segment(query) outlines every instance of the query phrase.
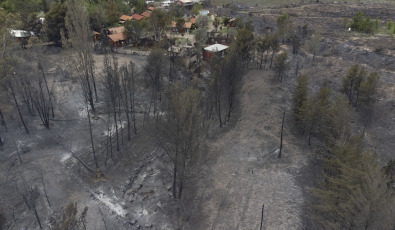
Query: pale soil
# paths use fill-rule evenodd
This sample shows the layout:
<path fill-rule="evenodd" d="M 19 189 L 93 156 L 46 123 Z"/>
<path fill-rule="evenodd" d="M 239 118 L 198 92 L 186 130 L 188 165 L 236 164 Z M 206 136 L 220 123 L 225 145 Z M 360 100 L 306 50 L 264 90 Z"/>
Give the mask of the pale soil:
<path fill-rule="evenodd" d="M 197 183 L 192 187 L 198 190 L 191 201 L 193 205 L 192 211 L 184 216 L 188 223 L 190 229 L 259 229 L 261 218 L 262 205 L 265 204 L 263 221 L 265 229 L 302 229 L 303 225 L 301 215 L 303 200 L 302 189 L 296 182 L 296 178 L 307 161 L 309 152 L 300 148 L 300 143 L 290 135 L 291 118 L 290 114 L 291 94 L 277 80 L 273 80 L 273 72 L 254 70 L 244 75 L 239 95 L 241 107 L 238 116 L 236 111 L 233 118 L 234 127 L 214 141 L 208 143 L 209 153 L 214 159 L 202 170 Z M 280 134 L 282 114 L 283 110 L 287 111 L 284 133 L 284 141 L 282 158 L 278 158 L 278 151 L 271 153 L 280 143 Z"/>

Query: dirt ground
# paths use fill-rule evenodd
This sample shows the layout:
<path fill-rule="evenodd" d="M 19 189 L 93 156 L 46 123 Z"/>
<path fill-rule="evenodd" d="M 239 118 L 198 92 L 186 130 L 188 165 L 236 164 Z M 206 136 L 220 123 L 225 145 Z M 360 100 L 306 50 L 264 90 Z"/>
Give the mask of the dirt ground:
<path fill-rule="evenodd" d="M 311 92 L 317 92 L 324 82 L 327 81 L 334 97 L 340 93 L 342 78 L 353 64 L 361 64 L 370 72 L 376 71 L 380 74 L 379 96 L 374 117 L 365 131 L 366 144 L 376 152 L 379 159 L 384 163 L 395 157 L 394 126 L 395 94 L 394 90 L 395 78 L 395 38 L 385 35 L 368 36 L 346 32 L 342 24 L 344 17 L 349 17 L 359 10 L 373 14 L 372 18 L 378 17 L 383 21 L 395 19 L 394 6 L 370 5 L 339 5 L 335 4 L 319 5 L 313 4 L 287 9 L 283 8 L 258 10 L 252 8 L 242 14 L 247 14 L 251 10 L 254 24 L 261 33 L 266 26 L 275 26 L 275 18 L 284 12 L 290 14 L 295 26 L 307 23 L 311 28 L 320 30 L 323 37 L 320 42 L 321 50 L 318 58 L 312 63 L 312 55 L 303 47 L 300 56 L 289 55 L 290 68 L 281 84 L 272 70 L 251 70 L 243 77 L 238 96 L 240 106 L 233 115 L 231 123 L 226 131 L 215 139 L 207 143 L 207 148 L 213 159 L 198 171 L 203 174 L 197 179 L 191 181 L 191 188 L 185 202 L 192 205 L 192 211 L 185 213 L 184 220 L 188 229 L 260 229 L 262 206 L 264 204 L 263 229 L 317 229 L 312 224 L 307 209 L 308 203 L 311 198 L 309 189 L 313 187 L 320 170 L 313 156 L 314 149 L 309 148 L 304 138 L 296 138 L 292 123 L 292 97 L 296 84 L 294 69 L 297 57 L 303 67 L 300 71 L 309 75 Z M 286 111 L 283 158 L 277 158 L 277 152 L 272 151 L 279 147 L 280 140 L 281 114 Z M 357 111 L 353 111 L 351 125 L 354 133 L 362 132 L 361 118 Z M 292 53 L 289 46 L 282 46 L 281 50 Z"/>
<path fill-rule="evenodd" d="M 273 70 L 251 70 L 244 75 L 237 94 L 237 105 L 229 123 L 203 145 L 201 151 L 205 153 L 205 163 L 194 169 L 186 184 L 180 211 L 183 229 L 260 229 L 263 204 L 263 229 L 316 229 L 310 223 L 306 205 L 310 198 L 309 188 L 314 185 L 315 175 L 320 171 L 312 157 L 315 152 L 307 146 L 307 140 L 296 136 L 293 128 L 291 109 L 296 79 L 293 66 L 297 57 L 304 67 L 300 70 L 310 76 L 310 90 L 316 92 L 326 79 L 335 97 L 341 88 L 341 80 L 352 64 L 363 64 L 369 71 L 377 71 L 380 75 L 379 98 L 373 120 L 366 129 L 367 144 L 375 151 L 382 163 L 394 157 L 395 141 L 395 45 L 394 38 L 386 35 L 367 36 L 347 32 L 343 25 L 343 17 L 350 17 L 360 8 L 383 21 L 390 20 L 395 21 L 395 8 L 389 5 L 343 4 L 308 4 L 287 8 L 243 8 L 239 15 L 247 15 L 250 11 L 257 32 L 262 34 L 267 26 L 275 26 L 276 17 L 286 11 L 290 14 L 296 26 L 308 23 L 310 30 L 319 29 L 322 33 L 321 50 L 313 63 L 311 54 L 304 47 L 299 56 L 289 55 L 290 69 L 286 73 L 282 83 L 277 79 Z M 47 217 L 70 202 L 77 202 L 80 210 L 88 205 L 87 229 L 176 229 L 174 202 L 171 198 L 171 175 L 165 164 L 166 160 L 165 154 L 154 140 L 155 127 L 142 123 L 143 115 L 138 114 L 139 132 L 130 142 L 124 141 L 121 153 L 117 153 L 104 165 L 105 153 L 104 144 L 107 120 L 104 102 L 98 103 L 98 112 L 93 119 L 94 140 L 97 146 L 99 165 L 105 177 L 93 179 L 73 156 L 71 151 L 81 157 L 90 167 L 94 167 L 90 146 L 86 114 L 79 91 L 78 83 L 71 78 L 57 79 L 55 119 L 51 123 L 51 129 L 45 130 L 37 116 L 26 116 L 31 134 L 25 135 L 17 116 L 6 115 L 11 132 L 0 131 L 6 145 L 0 153 L 0 213 L 6 217 L 7 229 L 39 229 L 33 212 L 26 207 L 21 193 L 35 185 L 40 194 L 35 203 L 43 226 L 47 230 Z M 47 66 L 50 79 L 57 77 L 56 67 L 65 63 L 60 54 L 53 53 L 48 56 Z M 121 52 L 117 56 L 120 65 L 132 60 L 141 71 L 146 61 L 145 55 L 126 55 Z M 282 112 L 286 110 L 282 158 L 278 158 Z M 354 133 L 362 132 L 361 119 L 358 112 L 354 110 L 351 123 Z M 138 106 L 141 111 L 148 92 L 141 86 L 138 98 Z M 103 54 L 95 57 L 97 74 L 102 69 Z M 16 150 L 21 153 L 23 164 L 19 163 Z M 280 49 L 290 51 L 290 47 L 283 45 Z M 45 190 L 48 195 L 49 203 L 44 196 Z M 5 108 L 12 110 L 12 106 Z"/>

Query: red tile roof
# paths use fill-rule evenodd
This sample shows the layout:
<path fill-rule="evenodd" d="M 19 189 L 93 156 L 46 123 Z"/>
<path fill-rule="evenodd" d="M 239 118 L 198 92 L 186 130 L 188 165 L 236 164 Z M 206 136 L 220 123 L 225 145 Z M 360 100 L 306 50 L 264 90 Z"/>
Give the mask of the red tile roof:
<path fill-rule="evenodd" d="M 136 20 L 140 20 L 144 18 L 143 16 L 136 14 L 135 14 L 131 16 L 133 17 L 132 18 Z"/>
<path fill-rule="evenodd" d="M 192 23 L 190 22 L 186 22 L 183 27 L 187 29 L 190 29 L 192 25 Z"/>
<path fill-rule="evenodd" d="M 151 13 L 152 12 L 145 12 L 141 14 L 143 16 L 149 18 Z"/>
<path fill-rule="evenodd" d="M 120 34 L 118 33 L 122 34 L 124 30 L 124 26 L 118 26 L 120 27 L 115 27 L 107 29 L 109 30 L 111 34 Z"/>
<path fill-rule="evenodd" d="M 124 15 L 123 14 L 120 18 L 120 20 L 124 21 L 128 20 L 132 20 L 132 16 Z"/>

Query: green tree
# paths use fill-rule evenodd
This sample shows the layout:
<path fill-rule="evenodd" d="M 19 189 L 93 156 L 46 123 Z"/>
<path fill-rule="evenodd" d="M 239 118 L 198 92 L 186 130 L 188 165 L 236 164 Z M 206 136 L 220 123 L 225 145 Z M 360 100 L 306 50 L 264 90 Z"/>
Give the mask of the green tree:
<path fill-rule="evenodd" d="M 292 23 L 290 17 L 287 13 L 283 13 L 282 15 L 277 18 L 277 30 L 280 40 L 282 40 L 283 44 L 288 38 L 292 31 Z"/>
<path fill-rule="evenodd" d="M 369 34 L 374 34 L 374 33 L 378 28 L 378 20 L 375 21 L 371 20 L 369 16 L 365 16 L 362 11 L 358 11 L 356 15 L 352 17 L 352 21 L 350 25 L 351 29 L 355 31 L 362 32 Z"/>
<path fill-rule="evenodd" d="M 68 35 L 65 23 L 65 19 L 67 10 L 65 5 L 63 3 L 57 2 L 59 3 L 55 3 L 48 13 L 46 14 L 45 21 L 45 28 L 46 34 L 49 40 L 55 42 L 57 45 L 62 46 L 61 42 L 62 38 L 61 32 L 64 33 L 64 34 L 67 39 Z"/>
<path fill-rule="evenodd" d="M 270 66 L 271 69 L 272 67 L 273 60 L 274 58 L 274 54 L 275 54 L 279 51 L 280 47 L 279 41 L 278 39 L 278 35 L 277 33 L 270 36 L 269 40 L 270 48 L 272 52 Z"/>
<path fill-rule="evenodd" d="M 133 8 L 134 12 L 135 13 L 139 14 L 143 13 L 146 9 L 145 5 L 145 1 L 143 0 L 131 0 L 130 2 Z"/>
<path fill-rule="evenodd" d="M 135 20 L 127 20 L 124 24 L 124 32 L 125 39 L 136 43 L 136 45 L 143 36 L 144 36 L 145 32 L 145 24 L 146 23 Z"/>
<path fill-rule="evenodd" d="M 220 19 L 217 17 L 215 17 L 213 21 L 213 25 L 215 28 L 217 32 L 218 29 L 219 24 L 220 26 Z"/>
<path fill-rule="evenodd" d="M 304 129 L 302 121 L 301 123 L 302 111 L 302 107 L 306 102 L 308 98 L 308 76 L 305 74 L 301 74 L 297 79 L 297 84 L 294 96 L 294 115 L 296 126 L 300 129 Z"/>
<path fill-rule="evenodd" d="M 314 219 L 320 225 L 320 229 L 380 229 L 392 229 L 395 223 L 393 216 L 394 198 L 394 191 L 388 185 L 390 179 L 383 171 L 374 154 L 363 149 L 363 138 L 360 136 L 350 138 L 345 144 L 338 145 L 333 148 L 332 153 L 326 160 L 325 168 L 322 182 L 318 187 L 313 189 L 313 194 L 316 199 L 312 206 L 314 211 Z"/>
<path fill-rule="evenodd" d="M 359 107 L 363 113 L 363 117 L 365 121 L 365 126 L 370 119 L 371 119 L 374 109 L 375 102 L 377 101 L 377 89 L 379 81 L 379 75 L 375 72 L 371 72 L 367 77 L 367 78 L 362 81 L 360 85 L 360 97 L 359 102 L 360 100 Z"/>
<path fill-rule="evenodd" d="M 189 166 L 192 164 L 195 154 L 199 148 L 201 137 L 201 133 L 203 117 L 201 106 L 202 106 L 202 93 L 198 90 L 191 87 L 184 90 L 181 82 L 177 82 L 171 91 L 169 96 L 167 125 L 165 131 L 165 136 L 169 137 L 172 147 L 167 152 L 173 164 L 173 198 L 181 198 L 183 187 L 188 171 Z"/>
<path fill-rule="evenodd" d="M 118 8 L 117 4 L 115 0 L 107 0 L 106 11 L 107 18 L 110 24 L 111 23 L 118 22 L 119 20 L 120 14 L 121 14 Z"/>
<path fill-rule="evenodd" d="M 164 31 L 166 30 L 170 23 L 169 17 L 168 16 L 166 12 L 160 9 L 155 9 L 151 14 L 148 26 L 149 30 L 153 32 L 155 37 L 155 40 L 161 40 L 161 36 Z"/>
<path fill-rule="evenodd" d="M 191 14 L 195 16 L 199 14 L 202 9 L 202 5 L 199 3 L 195 3 L 192 8 L 191 10 Z"/>
<path fill-rule="evenodd" d="M 330 98 L 330 89 L 324 86 L 319 92 L 311 96 L 305 101 L 300 109 L 299 114 L 297 117 L 301 122 L 304 131 L 307 131 L 308 137 L 308 142 L 311 146 L 311 137 L 314 135 L 321 139 L 324 136 L 328 121 L 328 112 L 330 108 L 331 103 Z"/>
<path fill-rule="evenodd" d="M 318 32 L 316 31 L 312 36 L 312 37 L 309 43 L 309 48 L 313 53 L 313 62 L 315 59 L 315 57 L 317 53 L 320 49 L 320 42 L 321 38 Z"/>
<path fill-rule="evenodd" d="M 329 108 L 327 117 L 328 119 L 323 130 L 324 138 L 325 138 L 324 143 L 330 148 L 334 146 L 339 143 L 342 143 L 349 138 L 351 133 L 350 128 L 349 121 L 351 116 L 352 108 L 346 96 L 344 94 L 337 96 L 331 104 L 330 108 Z"/>
<path fill-rule="evenodd" d="M 353 106 L 357 106 L 360 91 L 360 87 L 361 83 L 365 78 L 366 74 L 364 66 L 360 68 L 360 66 L 356 64 L 351 67 L 348 72 L 346 76 L 343 78 L 342 83 L 343 85 L 342 90 L 347 96 L 350 102 Z"/>
<path fill-rule="evenodd" d="M 248 63 L 249 63 L 251 57 L 250 53 L 253 47 L 254 36 L 252 31 L 250 29 L 246 28 L 242 28 L 237 30 L 237 32 L 236 39 L 234 40 L 236 44 L 236 49 L 237 53 L 241 56 L 243 64 L 243 65 L 248 67 Z"/>
<path fill-rule="evenodd" d="M 286 61 L 288 56 L 287 52 L 283 52 L 276 56 L 274 64 L 274 68 L 278 73 L 278 77 L 282 82 L 282 77 L 284 72 L 288 67 L 288 63 Z"/>
<path fill-rule="evenodd" d="M 88 209 L 89 208 L 85 206 L 82 212 L 78 215 L 78 208 L 77 203 L 72 203 L 71 201 L 64 209 L 63 206 L 59 212 L 55 212 L 49 219 L 51 225 L 51 229 L 54 230 L 73 230 L 86 229 L 86 218 Z"/>
<path fill-rule="evenodd" d="M 178 18 L 176 21 L 176 25 L 177 31 L 183 35 L 184 35 L 185 31 L 184 23 L 185 25 L 185 19 L 183 18 Z"/>
<path fill-rule="evenodd" d="M 264 63 L 264 68 L 265 68 L 267 60 L 267 58 L 270 48 L 270 35 L 268 34 L 266 34 L 262 37 L 258 38 L 258 41 L 256 42 L 258 53 L 259 51 L 259 59 L 260 61 L 259 68 L 262 68 L 262 64 Z M 265 52 L 266 52 L 266 56 L 265 56 Z M 265 57 L 264 59 L 264 55 Z"/>
<path fill-rule="evenodd" d="M 206 15 L 199 15 L 196 19 L 196 24 L 198 28 L 203 28 L 201 27 L 207 28 L 209 25 L 209 17 Z"/>
<path fill-rule="evenodd" d="M 112 23 L 108 20 L 106 7 L 105 2 L 101 2 L 96 4 L 91 4 L 88 9 L 89 15 L 90 24 L 93 30 L 99 32 L 103 29 L 111 24 Z"/>

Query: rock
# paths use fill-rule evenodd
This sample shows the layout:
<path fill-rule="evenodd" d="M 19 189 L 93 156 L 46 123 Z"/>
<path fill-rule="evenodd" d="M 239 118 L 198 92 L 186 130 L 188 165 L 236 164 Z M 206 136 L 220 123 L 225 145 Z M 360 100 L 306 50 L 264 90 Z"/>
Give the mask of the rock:
<path fill-rule="evenodd" d="M 130 180 L 126 180 L 126 184 L 129 184 L 130 182 Z"/>
<path fill-rule="evenodd" d="M 136 219 L 132 219 L 129 223 L 131 225 L 132 225 L 136 224 L 137 220 Z"/>
<path fill-rule="evenodd" d="M 146 223 L 145 228 L 152 228 L 152 224 L 147 224 Z"/>
<path fill-rule="evenodd" d="M 151 172 L 152 171 L 152 167 L 147 167 L 147 171 Z"/>
<path fill-rule="evenodd" d="M 167 188 L 165 189 L 169 190 L 173 187 L 172 186 L 171 184 L 165 187 Z"/>
<path fill-rule="evenodd" d="M 160 208 L 164 207 L 163 206 L 161 202 L 162 201 L 158 201 L 157 203 L 157 207 Z"/>

